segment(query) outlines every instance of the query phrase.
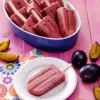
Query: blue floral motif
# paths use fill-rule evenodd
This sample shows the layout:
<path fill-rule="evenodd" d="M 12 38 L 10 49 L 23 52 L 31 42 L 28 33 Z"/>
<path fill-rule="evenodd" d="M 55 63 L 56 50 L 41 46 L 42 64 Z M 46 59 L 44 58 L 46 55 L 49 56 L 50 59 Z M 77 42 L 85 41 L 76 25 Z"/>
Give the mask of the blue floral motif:
<path fill-rule="evenodd" d="M 42 54 L 38 49 L 34 49 L 33 52 L 35 54 L 38 56 L 42 56 Z"/>
<path fill-rule="evenodd" d="M 14 100 L 20 100 L 22 99 L 16 98 L 11 99 Z"/>
<path fill-rule="evenodd" d="M 15 63 L 10 63 L 5 66 L 1 67 L 0 68 L 0 72 L 4 73 L 2 74 L 10 75 L 14 75 L 19 68 L 20 68 L 21 64 L 18 62 L 13 62 Z"/>

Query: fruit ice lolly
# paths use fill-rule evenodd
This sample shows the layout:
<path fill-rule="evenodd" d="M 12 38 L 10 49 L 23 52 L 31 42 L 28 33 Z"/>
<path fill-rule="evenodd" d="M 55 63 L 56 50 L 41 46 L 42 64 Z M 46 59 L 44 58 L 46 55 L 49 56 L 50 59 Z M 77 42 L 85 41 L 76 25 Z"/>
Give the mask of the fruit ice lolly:
<path fill-rule="evenodd" d="M 42 70 L 31 78 L 28 83 L 28 89 L 31 94 L 38 96 L 42 95 L 49 91 L 60 84 L 65 81 L 65 76 L 63 72 L 58 69 L 55 65 L 52 64 Z"/>
<path fill-rule="evenodd" d="M 22 27 L 22 29 L 26 30 L 27 31 L 32 33 L 36 33 L 34 30 L 34 25 L 39 22 L 38 21 L 34 16 L 35 15 L 30 15 L 30 16 Z"/>
<path fill-rule="evenodd" d="M 49 4 L 48 7 L 47 7 L 42 10 L 42 13 L 44 16 L 49 15 L 56 23 L 57 21 L 57 12 L 56 14 L 57 9 L 61 7 L 59 3 L 60 2 L 54 2 L 56 3 L 52 3 L 49 7 Z"/>
<path fill-rule="evenodd" d="M 26 15 L 27 14 L 23 13 L 23 16 L 20 12 L 26 11 L 27 10 L 23 10 L 27 8 L 22 8 L 19 13 L 19 11 L 17 11 L 17 10 L 11 1 L 9 1 L 9 5 L 14 9 L 12 10 L 16 13 L 15 14 L 11 16 L 11 18 L 16 24 L 29 32 L 31 32 L 35 34 L 35 32 L 33 28 L 33 27 L 36 23 L 36 21 L 34 15 L 32 15 L 27 19 Z"/>
<path fill-rule="evenodd" d="M 62 3 L 61 0 L 49 0 L 50 4 L 57 2 L 59 2 L 59 3 L 62 7 Z"/>
<path fill-rule="evenodd" d="M 60 29 L 61 35 L 64 37 L 68 36 L 72 34 L 76 31 L 76 18 L 75 11 L 73 10 L 69 10 L 63 7 L 59 8 L 57 11 L 58 21 Z"/>
<path fill-rule="evenodd" d="M 25 0 L 8 0 L 11 1 L 13 3 L 17 10 L 19 10 L 24 7 L 27 7 L 27 4 L 23 1 Z M 9 15 L 10 16 L 14 14 L 14 12 L 8 2 L 6 2 L 5 5 L 5 7 Z"/>
<path fill-rule="evenodd" d="M 21 26 L 25 21 L 26 23 L 26 19 L 20 12 L 25 12 L 25 9 L 21 9 L 21 11 L 19 12 L 14 5 L 11 1 L 8 1 L 8 3 L 12 9 L 15 14 L 11 16 L 11 20 L 12 20 L 18 25 L 21 27 Z"/>
<path fill-rule="evenodd" d="M 42 6 L 42 1 L 44 0 L 34 0 L 41 8 Z"/>
<path fill-rule="evenodd" d="M 61 35 L 64 37 L 68 36 L 72 34 L 76 31 L 76 15 L 74 10 L 72 10 L 68 9 L 67 5 L 66 0 L 63 0 L 63 5 L 65 6 L 58 9 L 57 10 L 58 21 L 60 29 Z"/>
<path fill-rule="evenodd" d="M 57 2 L 61 5 L 59 6 L 62 6 L 62 4 L 61 0 L 49 0 L 47 1 L 51 4 L 50 5 L 56 2 Z M 43 0 L 42 3 L 42 8 L 48 7 L 48 4 L 44 1 L 46 0 Z"/>
<path fill-rule="evenodd" d="M 39 34 L 46 37 L 53 38 L 59 38 L 63 37 L 60 35 L 60 31 L 58 26 L 57 25 L 50 16 L 46 15 L 48 16 L 45 17 L 37 23 L 34 27 L 35 31 Z"/>
<path fill-rule="evenodd" d="M 28 4 L 27 9 L 28 13 L 32 13 L 32 9 L 33 10 L 42 18 L 43 17 L 41 13 L 40 14 L 41 9 L 37 3 L 35 1 L 31 0 L 30 0 Z"/>
<path fill-rule="evenodd" d="M 27 19 L 29 17 L 29 14 L 27 13 L 26 7 L 23 7 L 22 9 L 19 10 L 18 9 L 19 13 L 22 15 Z M 18 18 L 18 14 L 16 14 L 16 13 L 11 16 L 11 20 L 13 20 L 15 23 L 18 22 L 18 19 L 21 20 L 20 18 Z M 17 18 L 18 18 L 18 19 Z M 20 23 L 19 23 L 20 24 Z"/>

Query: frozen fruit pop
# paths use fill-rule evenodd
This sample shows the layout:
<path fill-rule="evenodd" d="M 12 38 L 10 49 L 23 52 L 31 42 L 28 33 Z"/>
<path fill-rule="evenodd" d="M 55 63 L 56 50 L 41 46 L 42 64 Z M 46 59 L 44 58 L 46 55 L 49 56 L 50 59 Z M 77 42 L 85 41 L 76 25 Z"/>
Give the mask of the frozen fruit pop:
<path fill-rule="evenodd" d="M 29 0 L 28 2 L 26 1 L 28 3 L 27 10 L 28 13 L 32 13 L 32 9 L 33 10 L 42 18 L 43 17 L 41 13 L 40 14 L 41 9 L 37 3 L 33 0 Z"/>
<path fill-rule="evenodd" d="M 8 3 L 12 9 L 15 14 L 11 16 L 11 20 L 12 20 L 18 25 L 21 27 L 21 24 L 22 26 L 25 21 L 26 23 L 26 19 L 20 12 L 26 11 L 24 10 L 26 9 L 21 9 L 21 11 L 19 12 L 11 1 L 8 1 Z"/>
<path fill-rule="evenodd" d="M 22 10 L 19 12 L 19 11 L 17 11 L 17 10 L 11 1 L 9 1 L 9 4 L 13 9 L 14 12 L 16 13 L 14 15 L 13 14 L 11 18 L 19 26 L 28 31 L 28 32 L 31 32 L 35 34 L 35 31 L 34 31 L 33 27 L 36 24 L 36 21 L 35 18 L 33 18 L 34 16 L 32 15 L 27 19 L 27 16 L 26 15 L 24 15 L 24 12 L 23 15 L 20 12 L 22 12 L 24 9 L 23 7 Z M 27 25 L 28 25 L 28 26 Z M 27 27 L 26 27 L 27 26 Z"/>
<path fill-rule="evenodd" d="M 37 23 L 34 27 L 35 31 L 41 35 L 46 37 L 53 38 L 59 38 L 63 37 L 60 35 L 60 31 L 58 26 L 57 25 L 50 16 L 46 15 L 48 16 L 45 17 Z"/>
<path fill-rule="evenodd" d="M 24 7 L 27 7 L 27 4 L 23 1 L 25 0 L 8 0 L 13 3 L 17 10 L 19 10 Z M 10 16 L 14 14 L 14 13 L 11 7 L 7 1 L 5 4 L 5 7 L 9 15 Z"/>
<path fill-rule="evenodd" d="M 62 7 L 62 4 L 61 0 L 49 0 L 50 4 L 57 2 L 59 2 Z"/>
<path fill-rule="evenodd" d="M 10 17 L 14 14 L 14 12 L 8 3 L 7 1 L 5 4 L 5 8 L 7 12 Z"/>
<path fill-rule="evenodd" d="M 51 6 L 48 0 L 45 0 L 45 1 L 48 6 L 49 7 L 47 7 L 42 10 L 42 13 L 44 16 L 49 15 L 56 23 L 57 21 L 57 15 L 56 10 L 61 7 L 59 3 L 59 2 L 52 3 Z"/>
<path fill-rule="evenodd" d="M 25 0 L 11 0 L 11 1 L 18 10 L 24 7 L 27 7 L 27 4 L 23 1 Z"/>
<path fill-rule="evenodd" d="M 58 22 L 59 24 L 61 35 L 64 37 L 68 36 L 72 34 L 76 31 L 76 15 L 74 10 L 67 9 L 67 8 L 62 7 L 58 9 L 57 10 Z M 64 6 L 66 6 L 67 7 L 65 3 Z"/>
<path fill-rule="evenodd" d="M 24 21 L 26 21 L 26 20 L 30 16 L 27 14 L 26 7 L 24 7 L 23 8 L 19 10 L 19 13 L 25 17 L 26 17 L 24 18 L 25 20 L 23 20 L 20 18 L 20 16 L 18 16 L 18 14 L 15 13 L 15 14 L 14 14 L 11 16 L 11 19 L 13 22 L 16 23 L 18 26 L 22 27 L 24 25 Z M 26 19 L 25 18 L 26 18 Z"/>
<path fill-rule="evenodd" d="M 64 72 L 61 71 L 65 71 L 63 70 L 70 68 L 71 65 L 69 63 L 68 67 L 62 70 L 59 70 L 55 65 L 51 64 L 50 65 L 42 70 L 31 78 L 28 83 L 28 89 L 31 94 L 38 96 L 42 95 L 49 91 L 60 84 L 65 81 L 65 77 Z"/>
<path fill-rule="evenodd" d="M 34 33 L 35 33 L 34 28 L 35 24 L 37 24 L 41 19 L 37 13 L 33 10 L 32 11 L 33 14 L 30 16 L 22 27 L 23 29 L 29 32 Z"/>
<path fill-rule="evenodd" d="M 30 15 L 30 16 L 22 27 L 22 29 L 26 30 L 27 31 L 32 33 L 36 33 L 34 30 L 34 25 L 39 22 L 38 21 L 34 16 L 35 15 Z"/>
<path fill-rule="evenodd" d="M 42 6 L 42 1 L 44 0 L 34 0 L 41 8 Z"/>
<path fill-rule="evenodd" d="M 60 6 L 62 6 L 62 4 L 61 0 L 48 0 L 50 4 L 57 2 L 59 2 Z M 44 0 L 40 3 L 42 3 L 42 8 L 44 8 L 48 6 L 45 2 Z"/>

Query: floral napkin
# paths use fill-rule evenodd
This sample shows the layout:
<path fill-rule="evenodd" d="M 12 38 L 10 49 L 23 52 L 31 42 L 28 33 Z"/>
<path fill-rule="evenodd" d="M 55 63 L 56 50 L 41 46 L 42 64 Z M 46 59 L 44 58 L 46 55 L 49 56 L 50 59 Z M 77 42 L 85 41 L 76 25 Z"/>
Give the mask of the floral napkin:
<path fill-rule="evenodd" d="M 21 66 L 22 65 L 29 61 L 38 57 L 42 57 L 42 55 L 40 51 L 36 49 L 34 49 L 34 50 L 27 53 L 19 57 L 18 61 L 17 61 L 13 63 L 8 63 L 8 64 L 4 66 L 0 66 L 0 100 L 21 100 L 15 92 L 13 86 L 13 80 L 14 76 L 17 71 Z"/>

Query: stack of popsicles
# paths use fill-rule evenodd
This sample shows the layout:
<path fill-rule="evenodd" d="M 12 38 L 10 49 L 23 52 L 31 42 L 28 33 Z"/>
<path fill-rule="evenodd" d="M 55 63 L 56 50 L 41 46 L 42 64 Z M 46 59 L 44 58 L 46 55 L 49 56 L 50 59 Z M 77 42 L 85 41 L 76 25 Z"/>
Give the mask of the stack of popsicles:
<path fill-rule="evenodd" d="M 66 37 L 72 34 L 76 31 L 76 15 L 74 10 L 72 10 L 68 9 L 66 4 L 65 0 L 63 0 L 61 3 L 61 0 L 10 0 L 5 3 L 5 7 L 8 14 L 12 21 L 21 28 L 33 34 L 35 34 L 46 37 L 53 38 L 61 38 Z"/>

